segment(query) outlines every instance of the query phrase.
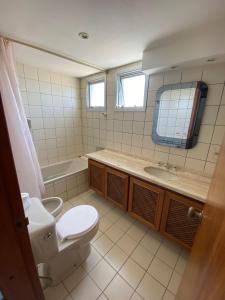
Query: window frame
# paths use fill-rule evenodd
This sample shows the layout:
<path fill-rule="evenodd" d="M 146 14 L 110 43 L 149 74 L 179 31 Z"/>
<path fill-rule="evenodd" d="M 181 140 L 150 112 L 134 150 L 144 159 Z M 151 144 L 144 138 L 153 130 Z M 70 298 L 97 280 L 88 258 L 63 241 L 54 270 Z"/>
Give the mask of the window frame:
<path fill-rule="evenodd" d="M 149 75 L 144 73 L 144 72 L 139 69 L 137 70 L 128 71 L 124 72 L 121 72 L 117 74 L 117 89 L 116 96 L 115 111 L 146 111 L 147 102 L 148 94 L 149 76 Z M 137 76 L 138 75 L 143 75 L 145 76 L 145 80 L 144 99 L 143 106 L 141 107 L 135 106 L 137 107 L 130 107 L 118 106 L 118 104 L 120 101 L 120 95 L 122 88 L 122 86 L 121 79 L 126 78 Z"/>
<path fill-rule="evenodd" d="M 101 78 L 94 79 L 92 80 L 88 80 L 87 85 L 86 94 L 87 98 L 86 96 L 87 101 L 86 102 L 87 106 L 87 110 L 89 111 L 104 112 L 106 111 L 106 79 L 105 77 L 101 77 Z M 104 106 L 99 106 L 91 107 L 90 104 L 91 97 L 90 96 L 90 85 L 93 84 L 97 83 L 101 83 L 102 81 L 104 84 Z"/>

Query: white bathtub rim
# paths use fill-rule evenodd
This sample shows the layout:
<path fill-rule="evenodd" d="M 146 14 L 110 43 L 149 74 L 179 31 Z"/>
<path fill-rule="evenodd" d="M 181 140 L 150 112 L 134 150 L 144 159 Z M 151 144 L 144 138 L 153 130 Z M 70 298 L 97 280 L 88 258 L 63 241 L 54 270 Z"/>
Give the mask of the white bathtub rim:
<path fill-rule="evenodd" d="M 88 166 L 85 167 L 79 170 L 74 170 L 76 171 L 69 172 L 60 176 L 47 180 L 44 181 L 44 185 L 46 185 L 60 180 L 66 177 L 83 173 L 88 170 Z M 56 166 L 54 165 L 70 162 L 78 158 L 80 159 L 87 160 L 85 157 L 76 157 L 73 159 L 67 160 L 44 166 L 41 167 L 41 169 L 47 167 Z"/>
<path fill-rule="evenodd" d="M 56 181 L 58 181 L 66 177 L 68 177 L 74 175 L 78 175 L 86 171 L 87 171 L 88 168 L 85 168 L 85 169 L 78 171 L 68 173 L 61 176 L 55 177 L 55 178 L 44 181 L 44 185 L 46 185 L 52 183 Z"/>
<path fill-rule="evenodd" d="M 78 156 L 67 160 L 62 160 L 64 161 L 57 162 L 50 164 L 45 165 L 41 165 L 41 169 L 48 167 L 51 167 L 56 165 L 70 162 L 76 159 L 88 160 L 89 159 L 85 156 L 81 156 L 81 157 Z"/>

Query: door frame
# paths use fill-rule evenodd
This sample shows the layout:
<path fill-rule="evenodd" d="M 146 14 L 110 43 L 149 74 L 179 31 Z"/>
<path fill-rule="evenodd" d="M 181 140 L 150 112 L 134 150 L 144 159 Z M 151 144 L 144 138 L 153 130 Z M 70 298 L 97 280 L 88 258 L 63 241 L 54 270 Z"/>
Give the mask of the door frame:
<path fill-rule="evenodd" d="M 41 287 L 36 268 L 31 246 L 27 227 L 28 221 L 24 213 L 20 192 L 10 141 L 7 126 L 1 95 L 0 93 L 0 146 L 0 210 L 4 212 L 4 217 L 0 221 L 0 229 L 4 234 L 4 241 L 1 245 L 0 250 L 0 269 L 4 264 L 4 272 L 1 272 L 0 277 L 0 289 L 5 299 L 15 300 L 21 298 L 24 294 L 24 299 L 35 300 L 44 300 L 43 292 Z M 18 259 L 21 263 L 15 264 L 15 254 L 16 252 Z M 13 247 L 11 246 L 13 240 Z"/>

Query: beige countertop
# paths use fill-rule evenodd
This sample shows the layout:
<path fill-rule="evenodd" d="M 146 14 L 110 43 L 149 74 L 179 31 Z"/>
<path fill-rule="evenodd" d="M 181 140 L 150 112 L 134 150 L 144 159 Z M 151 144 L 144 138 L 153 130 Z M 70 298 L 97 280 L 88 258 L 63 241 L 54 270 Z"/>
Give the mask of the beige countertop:
<path fill-rule="evenodd" d="M 206 202 L 207 196 L 208 191 L 210 183 L 210 178 L 183 170 L 181 170 L 170 172 L 177 176 L 177 178 L 172 180 L 168 180 L 160 177 L 151 175 L 144 170 L 144 168 L 149 166 L 158 167 L 156 163 L 140 159 L 105 149 L 103 150 L 87 154 L 87 157 L 94 160 L 137 177 L 181 194 L 192 198 L 202 202 Z"/>

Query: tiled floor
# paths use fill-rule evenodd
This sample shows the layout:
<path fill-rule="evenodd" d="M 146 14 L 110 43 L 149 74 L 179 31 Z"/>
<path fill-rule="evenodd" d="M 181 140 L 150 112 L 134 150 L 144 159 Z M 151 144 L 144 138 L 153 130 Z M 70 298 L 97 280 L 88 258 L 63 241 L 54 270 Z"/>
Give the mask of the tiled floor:
<path fill-rule="evenodd" d="M 64 210 L 80 204 L 90 204 L 96 207 L 100 215 L 100 228 L 98 233 L 92 241 L 92 248 L 91 253 L 87 260 L 80 266 L 58 286 L 48 288 L 45 292 L 46 300 L 93 300 L 97 299 L 102 300 L 108 299 L 113 300 L 124 300 L 128 299 L 137 300 L 141 299 L 158 300 L 174 300 L 184 269 L 188 257 L 188 253 L 175 244 L 165 239 L 159 234 L 144 226 L 116 207 L 90 190 L 65 203 Z"/>

